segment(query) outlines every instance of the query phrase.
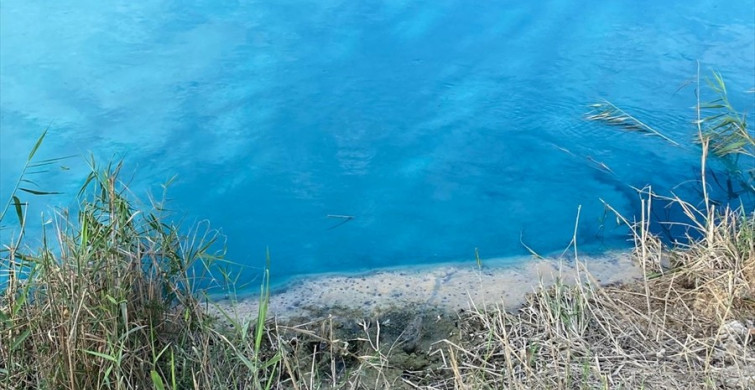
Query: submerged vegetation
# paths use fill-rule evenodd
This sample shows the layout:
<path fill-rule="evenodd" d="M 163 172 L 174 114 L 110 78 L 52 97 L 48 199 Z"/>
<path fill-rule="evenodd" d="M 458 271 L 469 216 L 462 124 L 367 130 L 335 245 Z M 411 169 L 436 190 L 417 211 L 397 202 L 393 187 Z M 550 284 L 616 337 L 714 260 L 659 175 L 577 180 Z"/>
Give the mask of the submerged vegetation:
<path fill-rule="evenodd" d="M 0 311 L 0 388 L 15 389 L 370 389 L 627 388 L 753 388 L 755 378 L 755 211 L 718 204 L 707 198 L 706 165 L 709 151 L 726 162 L 730 174 L 752 189 L 753 171 L 741 165 L 739 159 L 752 157 L 755 145 L 744 120 L 728 103 L 723 82 L 716 75 L 713 86 L 722 98 L 709 104 L 698 104 L 698 111 L 719 110 L 717 114 L 697 119 L 704 201 L 699 204 L 642 190 L 642 213 L 638 221 L 616 214 L 628 227 L 635 244 L 633 255 L 645 273 L 640 281 L 603 287 L 579 266 L 579 251 L 573 247 L 579 273 L 576 281 L 561 280 L 552 286 L 541 285 L 521 308 L 477 307 L 454 314 L 431 308 L 389 308 L 379 314 L 324 307 L 319 315 L 282 322 L 268 317 L 268 270 L 264 274 L 257 318 L 236 318 L 228 308 L 213 304 L 199 287 L 226 285 L 227 279 L 216 280 L 214 269 L 225 266 L 218 233 L 204 223 L 187 230 L 168 223 L 163 196 L 142 207 L 118 178 L 121 165 L 93 166 L 79 194 L 78 209 L 60 211 L 42 227 L 39 248 L 26 245 L 26 204 L 19 199 L 20 192 L 44 196 L 45 192 L 19 186 L 29 179 L 23 175 L 3 212 L 1 223 L 15 211 L 19 229 L 2 247 Z M 679 206 L 687 215 L 690 240 L 668 247 L 649 230 L 654 200 Z M 631 124 L 634 118 L 612 104 L 596 108 L 608 110 L 595 119 L 657 135 L 648 125 Z M 56 162 L 33 160 L 44 134 L 28 156 L 27 167 L 44 167 Z"/>
<path fill-rule="evenodd" d="M 601 121 L 609 125 L 619 127 L 627 131 L 635 131 L 640 133 L 659 137 L 665 140 L 675 146 L 680 146 L 677 142 L 648 125 L 606 100 L 601 102 L 590 105 L 591 112 L 586 115 L 586 120 Z"/>

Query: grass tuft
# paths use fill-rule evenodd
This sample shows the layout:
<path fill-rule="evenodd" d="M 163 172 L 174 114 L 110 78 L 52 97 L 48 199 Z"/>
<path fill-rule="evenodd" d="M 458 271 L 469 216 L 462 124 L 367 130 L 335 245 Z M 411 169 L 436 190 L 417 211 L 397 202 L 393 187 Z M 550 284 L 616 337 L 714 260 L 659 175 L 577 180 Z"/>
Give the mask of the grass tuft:
<path fill-rule="evenodd" d="M 22 235 L 3 248 L 2 267 L 8 275 L 0 300 L 0 387 L 11 389 L 47 389 L 230 388 L 241 383 L 256 383 L 258 388 L 270 388 L 277 357 L 262 354 L 264 326 L 257 325 L 253 344 L 246 336 L 245 328 L 220 329 L 216 320 L 206 314 L 206 303 L 196 286 L 213 283 L 208 272 L 222 260 L 222 251 L 217 251 L 218 233 L 202 222 L 185 233 L 177 227 L 167 223 L 163 205 L 157 202 L 144 210 L 134 207 L 127 187 L 118 180 L 121 164 L 97 168 L 92 162 L 92 170 L 80 192 L 80 202 L 76 211 L 59 211 L 50 225 L 44 225 L 42 246 L 34 250 L 23 246 Z M 260 313 L 260 324 L 265 322 L 264 312 Z"/>

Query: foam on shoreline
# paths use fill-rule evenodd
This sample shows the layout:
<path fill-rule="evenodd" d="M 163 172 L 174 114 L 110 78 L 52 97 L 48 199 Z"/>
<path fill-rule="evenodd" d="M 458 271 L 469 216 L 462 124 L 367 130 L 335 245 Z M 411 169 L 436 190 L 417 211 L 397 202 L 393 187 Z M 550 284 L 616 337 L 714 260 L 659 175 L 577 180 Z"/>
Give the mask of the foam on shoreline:
<path fill-rule="evenodd" d="M 484 259 L 482 269 L 475 264 L 451 264 L 434 266 L 408 267 L 377 271 L 358 275 L 316 275 L 291 281 L 284 289 L 274 291 L 270 296 L 269 314 L 282 318 L 305 316 L 316 311 L 326 311 L 330 308 L 342 308 L 370 313 L 391 307 L 420 305 L 451 310 L 467 309 L 472 303 L 479 307 L 490 305 L 502 305 L 507 308 L 515 308 L 524 302 L 526 294 L 533 292 L 541 280 L 548 286 L 558 277 L 570 282 L 574 280 L 577 270 L 573 259 L 507 259 Z M 640 268 L 633 263 L 629 251 L 615 251 L 596 256 L 579 256 L 579 260 L 600 285 L 635 279 L 642 275 Z M 258 304 L 257 296 L 250 295 L 237 300 L 221 299 L 216 301 L 220 307 L 238 318 L 253 318 L 257 316 Z"/>

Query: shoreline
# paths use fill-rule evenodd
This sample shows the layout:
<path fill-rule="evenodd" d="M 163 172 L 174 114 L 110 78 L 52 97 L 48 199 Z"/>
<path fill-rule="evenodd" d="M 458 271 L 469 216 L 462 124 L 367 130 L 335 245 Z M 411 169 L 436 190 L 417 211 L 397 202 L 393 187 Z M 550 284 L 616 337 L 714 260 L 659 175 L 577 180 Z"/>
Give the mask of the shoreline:
<path fill-rule="evenodd" d="M 329 274 L 312 275 L 295 279 L 271 291 L 268 315 L 284 320 L 296 317 L 305 317 L 321 314 L 332 309 L 340 309 L 367 314 L 372 314 L 401 307 L 423 307 L 448 311 L 456 311 L 473 307 L 500 306 L 510 310 L 523 304 L 527 295 L 535 291 L 541 284 L 552 285 L 559 277 L 568 284 L 572 284 L 578 273 L 573 256 L 549 257 L 538 259 L 530 256 L 484 259 L 481 268 L 474 264 L 449 264 L 412 266 L 378 270 L 355 275 Z M 585 267 L 598 284 L 605 285 L 642 278 L 642 269 L 631 259 L 631 250 L 615 250 L 598 255 L 578 257 L 580 268 Z M 216 313 L 221 309 L 230 315 L 239 319 L 254 319 L 258 313 L 258 294 L 247 293 L 236 298 L 211 298 L 210 311 Z"/>

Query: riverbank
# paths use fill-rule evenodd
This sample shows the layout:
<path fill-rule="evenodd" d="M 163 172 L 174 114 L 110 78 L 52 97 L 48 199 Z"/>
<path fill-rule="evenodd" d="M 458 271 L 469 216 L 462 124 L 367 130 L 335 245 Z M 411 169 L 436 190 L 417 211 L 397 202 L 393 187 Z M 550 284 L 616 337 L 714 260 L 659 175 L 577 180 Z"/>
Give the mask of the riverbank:
<path fill-rule="evenodd" d="M 655 389 L 702 388 L 751 389 L 755 384 L 755 264 L 752 228 L 754 220 L 744 220 L 743 235 L 728 243 L 704 240 L 685 250 L 663 250 L 656 239 L 647 236 L 632 253 L 615 253 L 608 259 L 580 257 L 569 262 L 543 261 L 485 272 L 447 267 L 415 274 L 407 271 L 380 272 L 360 277 L 326 277 L 296 285 L 284 292 L 270 297 L 270 311 L 281 310 L 266 329 L 270 356 L 280 356 L 282 371 L 275 373 L 278 388 L 423 389 L 563 388 L 576 389 L 638 388 Z M 237 302 L 224 302 L 217 307 L 241 317 L 254 318 L 256 306 L 250 299 Z M 379 298 L 383 287 L 403 285 L 402 293 L 387 299 Z M 291 298 L 308 293 L 299 305 L 291 305 Z M 676 268 L 663 266 L 669 260 Z M 709 238 L 716 239 L 717 229 Z M 731 249 L 723 256 L 721 249 Z"/>

